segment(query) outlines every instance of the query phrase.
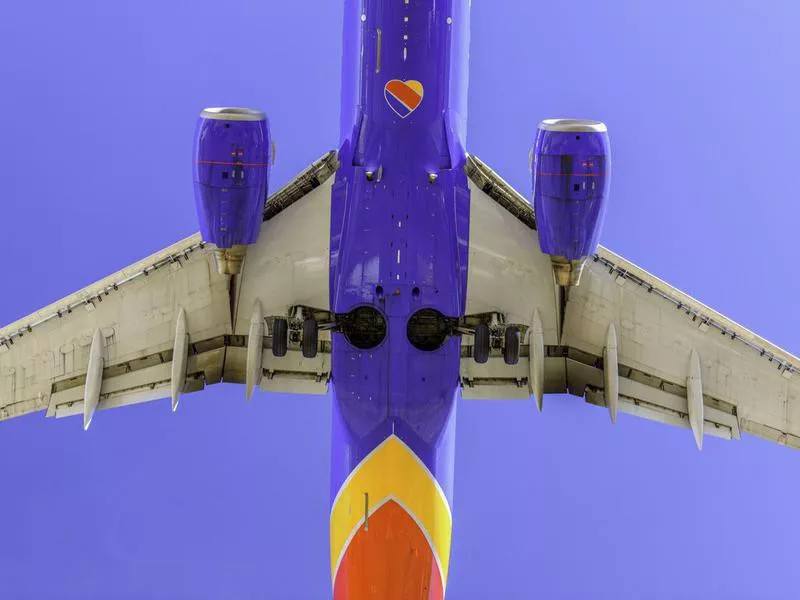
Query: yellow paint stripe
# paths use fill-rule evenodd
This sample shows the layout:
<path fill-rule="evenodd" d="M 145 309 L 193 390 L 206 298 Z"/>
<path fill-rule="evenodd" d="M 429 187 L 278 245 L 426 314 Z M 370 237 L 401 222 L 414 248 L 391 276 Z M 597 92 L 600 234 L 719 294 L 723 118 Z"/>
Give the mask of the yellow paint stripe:
<path fill-rule="evenodd" d="M 452 519 L 447 501 L 432 475 L 411 449 L 393 434 L 361 462 L 343 485 L 331 510 L 330 523 L 332 581 L 334 582 L 339 561 L 353 532 L 364 516 L 364 494 L 369 493 L 370 506 L 378 506 L 389 497 L 397 498 L 402 505 L 423 528 L 423 532 L 431 542 L 441 567 L 443 580 L 447 581 L 451 541 Z"/>
<path fill-rule="evenodd" d="M 414 80 L 409 80 L 405 82 L 408 87 L 415 91 L 421 98 L 424 92 L 421 82 Z"/>

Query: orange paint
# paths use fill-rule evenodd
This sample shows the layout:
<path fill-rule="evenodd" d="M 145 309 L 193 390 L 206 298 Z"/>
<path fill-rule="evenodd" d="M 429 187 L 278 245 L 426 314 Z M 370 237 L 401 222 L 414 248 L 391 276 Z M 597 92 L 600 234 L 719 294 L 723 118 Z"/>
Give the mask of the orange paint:
<path fill-rule="evenodd" d="M 413 518 L 396 501 L 390 500 L 369 515 L 367 528 L 362 524 L 348 546 L 337 571 L 334 587 L 334 600 L 443 600 L 444 593 L 441 575 L 430 544 Z"/>

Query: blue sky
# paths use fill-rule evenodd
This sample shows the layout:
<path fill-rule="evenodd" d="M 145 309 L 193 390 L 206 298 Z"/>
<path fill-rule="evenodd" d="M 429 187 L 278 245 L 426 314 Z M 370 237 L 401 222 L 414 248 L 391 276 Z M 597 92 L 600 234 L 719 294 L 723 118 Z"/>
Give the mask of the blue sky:
<path fill-rule="evenodd" d="M 610 127 L 614 172 L 602 243 L 781 346 L 800 354 L 795 247 L 799 212 L 794 183 L 800 127 L 796 110 L 800 4 L 791 1 L 549 2 L 496 0 L 473 3 L 468 147 L 528 197 L 527 157 L 539 119 L 562 116 L 603 119 Z M 341 5 L 330 0 L 291 2 L 242 0 L 223 10 L 218 3 L 80 2 L 10 3 L 0 19 L 0 219 L 3 266 L 0 323 L 7 323 L 196 231 L 189 160 L 196 115 L 203 106 L 247 105 L 268 111 L 278 145 L 273 190 L 337 143 Z M 328 597 L 328 454 L 330 407 L 325 399 L 258 395 L 248 406 L 242 388 L 219 386 L 185 400 L 175 416 L 166 401 L 99 414 L 86 434 L 79 419 L 47 420 L 40 414 L 0 424 L 0 598 L 240 598 L 314 599 Z M 458 418 L 454 540 L 448 598 L 786 598 L 800 587 L 794 541 L 800 537 L 796 508 L 800 454 L 750 437 L 734 443 L 709 438 L 699 454 L 689 432 L 622 416 L 613 429 L 606 413 L 575 398 L 552 397 L 539 416 L 531 403 L 461 403 Z"/>

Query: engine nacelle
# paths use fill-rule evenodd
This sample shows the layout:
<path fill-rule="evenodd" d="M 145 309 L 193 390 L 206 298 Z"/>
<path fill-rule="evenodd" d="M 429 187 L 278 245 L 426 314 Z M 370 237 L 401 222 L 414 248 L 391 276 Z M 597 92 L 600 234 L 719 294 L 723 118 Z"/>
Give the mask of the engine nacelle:
<path fill-rule="evenodd" d="M 587 257 L 595 252 L 604 215 L 609 186 L 610 150 L 606 125 L 598 121 L 567 119 L 548 119 L 540 122 L 532 155 L 532 170 L 535 213 L 540 247 L 543 253 L 550 255 L 557 283 L 562 286 L 577 285 Z"/>
<path fill-rule="evenodd" d="M 241 108 L 207 108 L 201 112 L 196 128 L 194 148 L 194 182 L 196 206 L 202 239 L 215 245 L 218 271 L 224 274 L 238 274 L 248 244 L 256 243 L 260 231 L 268 188 L 268 177 L 272 152 L 268 121 L 263 112 Z"/>

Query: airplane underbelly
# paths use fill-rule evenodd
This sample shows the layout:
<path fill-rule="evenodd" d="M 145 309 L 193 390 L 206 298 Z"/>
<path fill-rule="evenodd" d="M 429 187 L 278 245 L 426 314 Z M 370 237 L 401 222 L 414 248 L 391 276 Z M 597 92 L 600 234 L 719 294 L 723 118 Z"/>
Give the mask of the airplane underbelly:
<path fill-rule="evenodd" d="M 452 323 L 464 316 L 468 262 L 470 193 L 464 168 L 466 157 L 463 146 L 464 70 L 450 60 L 450 48 L 461 49 L 468 29 L 467 6 L 460 0 L 435 0 L 428 3 L 374 0 L 346 2 L 345 35 L 352 43 L 345 48 L 343 72 L 352 77 L 343 86 L 341 164 L 331 191 L 330 306 L 343 325 L 331 335 L 332 419 L 330 546 L 334 599 L 441 599 L 445 592 L 451 545 L 456 402 L 458 398 L 461 340 Z"/>
<path fill-rule="evenodd" d="M 459 380 L 461 341 L 459 335 L 448 335 L 428 347 L 432 338 L 418 339 L 411 334 L 414 315 L 425 313 L 449 319 L 463 317 L 467 266 L 469 192 L 463 170 L 443 171 L 434 183 L 422 177 L 413 182 L 409 168 L 386 172 L 381 180 L 370 181 L 361 167 L 343 167 L 332 190 L 331 265 L 331 307 L 336 314 L 350 316 L 353 328 L 332 332 L 331 360 L 333 399 L 330 540 L 332 579 L 335 600 L 364 598 L 424 600 L 444 597 L 451 542 L 456 399 L 460 393 Z"/>

